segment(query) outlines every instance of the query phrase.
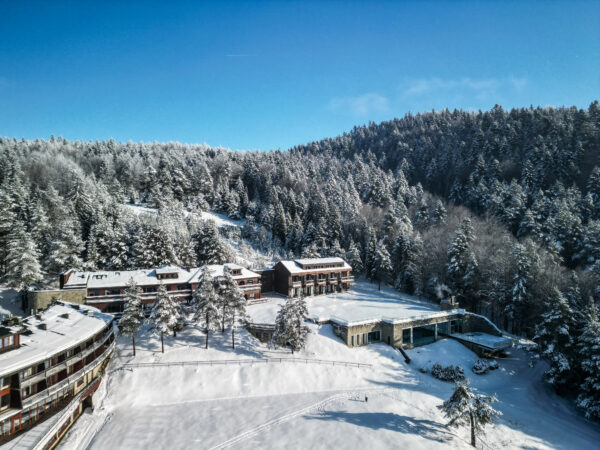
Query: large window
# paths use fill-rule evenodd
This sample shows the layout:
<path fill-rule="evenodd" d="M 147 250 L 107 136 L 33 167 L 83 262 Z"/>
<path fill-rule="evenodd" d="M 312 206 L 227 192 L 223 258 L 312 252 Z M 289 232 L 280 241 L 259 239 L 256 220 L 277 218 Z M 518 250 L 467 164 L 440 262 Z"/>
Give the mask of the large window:
<path fill-rule="evenodd" d="M 8 393 L 0 397 L 0 411 L 3 411 L 9 408 L 10 404 L 10 393 Z"/>
<path fill-rule="evenodd" d="M 380 341 L 380 331 L 376 331 L 368 333 L 368 343 Z"/>

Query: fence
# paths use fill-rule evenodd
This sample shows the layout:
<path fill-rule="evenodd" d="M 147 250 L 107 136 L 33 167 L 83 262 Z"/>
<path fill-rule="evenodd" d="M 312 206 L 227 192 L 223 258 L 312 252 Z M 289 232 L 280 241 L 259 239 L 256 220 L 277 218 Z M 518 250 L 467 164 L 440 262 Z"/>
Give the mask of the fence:
<path fill-rule="evenodd" d="M 207 366 L 226 365 L 259 364 L 282 363 L 296 363 L 313 364 L 362 368 L 371 368 L 372 364 L 344 361 L 326 360 L 302 358 L 250 358 L 246 359 L 224 360 L 206 360 L 192 361 L 170 362 L 129 363 L 126 363 L 114 370 L 130 369 L 134 368 L 153 367 L 191 366 Z"/>

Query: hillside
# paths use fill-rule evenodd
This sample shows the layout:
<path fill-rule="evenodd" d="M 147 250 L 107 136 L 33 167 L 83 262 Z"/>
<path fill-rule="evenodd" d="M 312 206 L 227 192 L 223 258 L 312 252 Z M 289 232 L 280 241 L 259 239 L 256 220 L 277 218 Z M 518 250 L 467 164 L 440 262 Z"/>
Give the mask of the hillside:
<path fill-rule="evenodd" d="M 595 384 L 600 273 L 600 191 L 598 102 L 594 102 L 587 110 L 571 108 L 517 109 L 506 112 L 499 107 L 487 112 L 432 112 L 359 128 L 346 135 L 282 152 L 232 152 L 221 148 L 175 143 L 120 143 L 113 141 L 22 140 L 0 139 L 0 273 L 1 283 L 17 289 L 56 283 L 58 273 L 71 268 L 118 270 L 177 264 L 188 267 L 227 262 L 238 258 L 249 267 L 282 257 L 341 256 L 352 265 L 354 273 L 435 302 L 454 295 L 462 307 L 484 315 L 509 332 L 537 339 L 541 356 L 551 362 L 550 379 L 558 391 L 573 394 L 572 386 L 580 387 L 579 402 L 593 416 L 600 416 L 598 394 Z"/>

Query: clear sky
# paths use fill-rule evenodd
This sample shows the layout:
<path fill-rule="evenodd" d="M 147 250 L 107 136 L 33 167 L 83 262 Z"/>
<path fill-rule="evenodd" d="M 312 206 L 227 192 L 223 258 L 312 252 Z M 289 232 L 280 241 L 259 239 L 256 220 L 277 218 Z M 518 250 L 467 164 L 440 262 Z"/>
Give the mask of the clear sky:
<path fill-rule="evenodd" d="M 35 2 L 0 1 L 0 136 L 33 138 L 53 135 L 73 139 L 114 139 L 122 141 L 176 141 L 242 149 L 286 149 L 293 145 L 340 134 L 357 125 L 439 108 L 488 109 L 497 103 L 506 108 L 517 106 L 575 105 L 582 108 L 600 97 L 600 1 L 579 2 L 575 1 L 383 2 L 197 2 L 57 1 Z"/>

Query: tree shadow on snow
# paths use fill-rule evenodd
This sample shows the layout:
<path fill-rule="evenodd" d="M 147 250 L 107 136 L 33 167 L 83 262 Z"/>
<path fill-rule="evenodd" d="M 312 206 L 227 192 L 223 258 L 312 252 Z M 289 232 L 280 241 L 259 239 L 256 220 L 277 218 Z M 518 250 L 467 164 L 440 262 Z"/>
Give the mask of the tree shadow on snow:
<path fill-rule="evenodd" d="M 448 431 L 444 425 L 431 420 L 417 419 L 407 416 L 403 416 L 392 413 L 380 413 L 374 412 L 354 413 L 343 411 L 334 412 L 332 411 L 313 416 L 308 416 L 308 419 L 317 420 L 343 422 L 376 430 L 388 430 L 408 434 L 414 434 L 438 442 L 447 442 L 443 435 Z"/>

